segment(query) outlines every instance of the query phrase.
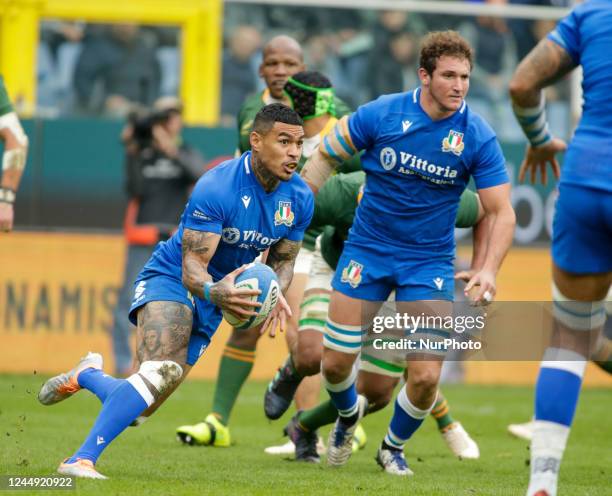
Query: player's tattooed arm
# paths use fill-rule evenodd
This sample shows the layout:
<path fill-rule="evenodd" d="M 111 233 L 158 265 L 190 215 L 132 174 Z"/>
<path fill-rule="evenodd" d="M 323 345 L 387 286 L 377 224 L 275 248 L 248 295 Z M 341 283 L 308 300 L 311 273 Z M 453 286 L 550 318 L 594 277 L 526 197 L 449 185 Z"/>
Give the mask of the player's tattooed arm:
<path fill-rule="evenodd" d="M 566 50 L 556 43 L 546 38 L 539 42 L 518 66 L 510 83 L 510 93 L 514 103 L 522 107 L 534 107 L 540 103 L 542 89 L 554 83 L 574 69 L 576 65 Z"/>
<path fill-rule="evenodd" d="M 204 284 L 212 282 L 212 278 L 208 271 L 208 265 L 216 250 L 220 239 L 220 235 L 208 232 L 184 229 L 182 241 L 182 283 L 193 295 L 205 300 Z M 259 294 L 261 290 L 255 290 L 243 288 L 237 290 L 234 285 L 234 279 L 246 268 L 246 264 L 229 273 L 222 279 L 210 286 L 210 301 L 221 308 L 241 317 L 257 314 L 252 310 L 262 304 L 251 301 L 250 297 Z"/>
<path fill-rule="evenodd" d="M 186 228 L 183 233 L 182 242 L 182 277 L 183 285 L 194 295 L 200 298 L 204 298 L 203 287 L 206 282 L 212 282 L 212 278 L 208 272 L 208 264 L 215 252 L 220 240 L 220 235 L 209 232 L 192 230 Z"/>
<path fill-rule="evenodd" d="M 294 264 L 302 243 L 286 239 L 282 239 L 270 248 L 266 263 L 275 271 L 279 278 L 280 286 L 284 294 L 289 287 L 293 276 Z"/>

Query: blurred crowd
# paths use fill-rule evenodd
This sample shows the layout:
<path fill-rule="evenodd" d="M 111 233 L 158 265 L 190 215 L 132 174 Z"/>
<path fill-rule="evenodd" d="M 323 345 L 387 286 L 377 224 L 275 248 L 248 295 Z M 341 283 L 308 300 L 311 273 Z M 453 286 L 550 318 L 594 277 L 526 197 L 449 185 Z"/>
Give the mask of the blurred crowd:
<path fill-rule="evenodd" d="M 509 140 L 520 139 L 522 135 L 512 116 L 507 91 L 507 83 L 516 64 L 554 25 L 554 21 L 490 18 L 402 12 L 249 5 L 226 3 L 224 9 L 224 34 L 222 74 L 221 125 L 234 126 L 236 114 L 246 96 L 264 87 L 258 73 L 263 43 L 272 36 L 283 33 L 292 35 L 302 43 L 308 68 L 326 74 L 332 81 L 339 96 L 353 108 L 381 94 L 399 92 L 416 86 L 419 40 L 425 32 L 435 29 L 457 29 L 475 46 L 476 57 L 468 103 L 493 124 L 501 139 Z M 142 26 L 131 24 L 102 25 L 54 21 L 42 23 L 38 60 L 38 109 L 40 115 L 102 115 L 124 118 L 133 104 L 149 105 L 158 97 L 178 94 L 180 78 L 180 32 L 178 28 Z M 550 119 L 554 132 L 560 136 L 568 136 L 570 118 L 568 81 L 562 81 L 548 93 Z M 552 5 L 552 0 L 517 0 L 525 4 Z"/>

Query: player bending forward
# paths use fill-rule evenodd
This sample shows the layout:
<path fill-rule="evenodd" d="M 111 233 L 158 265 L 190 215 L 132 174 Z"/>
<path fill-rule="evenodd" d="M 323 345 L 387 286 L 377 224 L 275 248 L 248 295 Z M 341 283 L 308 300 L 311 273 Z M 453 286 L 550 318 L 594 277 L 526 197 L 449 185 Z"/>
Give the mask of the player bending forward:
<path fill-rule="evenodd" d="M 177 388 L 206 349 L 222 318 L 221 310 L 226 310 L 238 316 L 254 315 L 259 304 L 249 299 L 260 290 L 236 289 L 233 283 L 236 276 L 262 252 L 269 248 L 267 263 L 277 272 L 283 292 L 292 280 L 294 262 L 305 230 L 311 221 L 314 203 L 312 193 L 295 172 L 302 150 L 303 130 L 301 118 L 291 109 L 281 104 L 272 104 L 263 108 L 256 116 L 251 137 L 252 151 L 217 167 L 199 180 L 181 218 L 179 229 L 169 241 L 160 243 L 136 281 L 130 318 L 137 326 L 137 350 L 138 372 L 126 379 L 117 379 L 102 373 L 102 355 L 90 352 L 73 370 L 46 381 L 39 394 L 40 403 L 50 405 L 62 401 L 82 388 L 92 391 L 102 401 L 102 409 L 84 444 L 59 466 L 58 472 L 78 477 L 105 478 L 94 467 L 104 449 L 129 425 L 138 424 L 156 409 Z M 262 327 L 262 333 L 270 324 L 272 336 L 279 320 L 283 330 L 289 310 L 283 296 Z"/>

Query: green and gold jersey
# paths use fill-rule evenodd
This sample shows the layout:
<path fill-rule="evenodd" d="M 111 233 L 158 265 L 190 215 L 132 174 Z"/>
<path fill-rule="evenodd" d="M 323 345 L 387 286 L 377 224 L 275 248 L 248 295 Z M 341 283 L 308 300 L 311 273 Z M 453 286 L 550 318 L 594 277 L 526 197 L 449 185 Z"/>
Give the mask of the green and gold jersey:
<path fill-rule="evenodd" d="M 14 109 L 7 92 L 5 86 L 2 76 L 0 76 L 0 116 L 7 114 L 14 111 Z"/>
<path fill-rule="evenodd" d="M 358 204 L 360 190 L 365 181 L 365 173 L 361 171 L 344 174 L 338 174 L 328 179 L 315 198 L 315 207 L 312 221 L 309 229 L 322 229 L 321 246 L 322 256 L 329 266 L 335 269 L 343 249 L 349 230 L 352 225 L 356 208 Z M 477 195 L 472 191 L 466 189 L 461 196 L 455 224 L 456 227 L 472 227 L 478 221 L 478 202 Z"/>
<path fill-rule="evenodd" d="M 249 137 L 252 127 L 254 119 L 257 113 L 264 105 L 279 101 L 271 97 L 268 88 L 260 92 L 252 95 L 246 99 L 238 114 L 238 133 L 239 135 L 238 148 L 241 154 L 250 149 Z M 351 110 L 344 101 L 336 97 L 335 104 L 338 118 L 350 114 Z"/>

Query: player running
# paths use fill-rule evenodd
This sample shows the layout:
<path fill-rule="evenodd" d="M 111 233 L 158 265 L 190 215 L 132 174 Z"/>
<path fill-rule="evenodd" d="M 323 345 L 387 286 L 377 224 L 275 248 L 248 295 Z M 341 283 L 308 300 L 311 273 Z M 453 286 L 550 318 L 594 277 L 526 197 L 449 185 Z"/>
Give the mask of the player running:
<path fill-rule="evenodd" d="M 561 177 L 553 224 L 552 256 L 553 260 L 553 305 L 555 321 L 553 341 L 544 355 L 536 385 L 535 404 L 535 424 L 531 446 L 531 473 L 527 495 L 532 496 L 556 496 L 559 469 L 575 412 L 587 359 L 591 358 L 606 318 L 605 301 L 612 279 L 612 149 L 612 106 L 609 101 L 612 90 L 612 59 L 609 54 L 612 43 L 612 3 L 608 0 L 592 0 L 579 5 L 525 57 L 518 67 L 509 86 L 515 114 L 529 141 L 526 155 L 520 170 L 519 179 L 529 174 L 533 182 L 538 169 L 545 183 L 547 164 L 551 164 L 554 176 Z M 543 89 L 580 65 L 582 67 L 584 104 L 582 117 L 569 147 L 561 140 L 552 136 L 547 125 Z M 561 175 L 555 154 L 567 150 Z"/>
<path fill-rule="evenodd" d="M 2 76 L 0 76 L 0 139 L 4 144 L 4 151 L 2 159 L 2 169 L 0 185 L 0 232 L 9 232 L 13 229 L 14 215 L 14 204 L 17 192 L 26 163 L 27 155 L 28 139 L 14 110 L 6 90 Z"/>
<path fill-rule="evenodd" d="M 189 440 L 197 444 L 205 443 L 211 426 L 217 433 L 212 446 L 221 447 L 231 446 L 231 435 L 229 427 L 230 416 L 239 394 L 251 371 L 256 357 L 256 346 L 260 335 L 257 329 L 252 330 L 233 330 L 224 348 L 219 368 L 211 412 L 205 418 L 203 422 L 177 427 L 177 435 L 180 440 Z M 263 58 L 259 70 L 259 74 L 266 84 L 266 88 L 246 99 L 238 115 L 238 137 L 237 156 L 250 150 L 250 136 L 255 116 L 264 105 L 275 103 L 283 103 L 291 107 L 292 101 L 283 90 L 288 78 L 305 69 L 302 46 L 294 39 L 285 35 L 278 35 L 269 40 L 263 48 Z M 295 316 L 297 312 L 310 262 L 310 253 L 314 246 L 314 237 L 310 234 L 306 234 L 303 241 L 303 249 L 299 252 L 294 268 L 294 278 L 291 285 L 285 296 Z M 299 408 L 309 408 L 318 402 L 319 381 L 313 378 L 310 384 L 305 384 L 295 397 Z M 289 318 L 285 337 L 289 346 L 292 347 L 297 333 L 297 318 Z M 350 111 L 346 104 L 333 95 L 332 117 L 347 115 Z M 280 448 L 284 452 L 291 452 L 294 448 L 290 445 Z M 305 140 L 307 154 L 308 142 L 311 141 L 308 136 Z"/>
<path fill-rule="evenodd" d="M 431 32 L 423 41 L 419 69 L 420 87 L 410 92 L 384 96 L 359 108 L 350 118 L 342 118 L 304 167 L 302 175 L 314 191 L 318 191 L 338 163 L 363 150 L 362 164 L 367 177 L 365 190 L 336 271 L 325 330 L 322 370 L 326 387 L 339 415 L 328 442 L 328 464 L 338 466 L 345 464 L 350 456 L 353 433 L 366 408 L 366 398 L 357 395 L 355 384 L 357 372 L 353 365 L 360 350 L 362 333 L 368 329 L 381 304 L 394 289 L 399 313 L 439 317 L 451 315 L 453 294 L 454 222 L 460 197 L 470 177 L 474 178 L 484 210 L 491 218 L 486 256 L 482 268 L 467 284 L 466 291 L 479 284 L 475 300 L 482 302 L 494 298 L 496 274 L 512 240 L 515 217 L 510 201 L 510 187 L 502 153 L 493 131 L 481 118 L 470 110 L 465 101 L 472 64 L 472 49 L 456 32 Z M 423 359 L 408 362 L 408 382 L 399 392 L 389 430 L 378 451 L 377 460 L 389 474 L 411 475 L 402 448 L 435 405 L 442 360 L 432 354 L 424 354 Z M 439 333 L 437 329 L 418 329 L 424 338 Z"/>
<path fill-rule="evenodd" d="M 305 230 L 311 221 L 314 200 L 311 192 L 300 177 L 294 174 L 301 154 L 303 135 L 302 121 L 293 110 L 281 104 L 273 104 L 265 107 L 257 114 L 251 136 L 252 151 L 215 168 L 199 180 L 183 214 L 178 231 L 166 242 L 161 242 L 136 281 L 130 318 L 137 327 L 137 358 L 140 370 L 124 381 L 102 373 L 102 356 L 91 352 L 72 370 L 51 379 L 44 384 L 38 395 L 41 404 L 52 405 L 67 398 L 82 388 L 90 390 L 103 402 L 102 410 L 83 445 L 59 466 L 58 472 L 79 477 L 104 478 L 94 467 L 104 448 L 130 424 L 139 423 L 156 409 L 180 384 L 206 349 L 222 318 L 222 308 L 238 316 L 254 315 L 259 304 L 249 299 L 260 290 L 234 288 L 233 281 L 261 252 L 269 249 L 267 264 L 277 272 L 282 290 L 286 291 L 291 281 L 295 259 Z M 290 311 L 283 296 L 261 328 L 262 333 L 271 322 L 273 336 L 278 319 L 283 330 Z"/>
<path fill-rule="evenodd" d="M 266 392 L 266 401 L 279 407 L 278 417 L 283 414 L 291 403 L 293 393 L 304 376 L 320 373 L 324 328 L 328 312 L 332 279 L 354 216 L 360 194 L 363 190 L 365 173 L 360 171 L 347 174 L 338 174 L 330 178 L 317 194 L 313 219 L 310 227 L 326 226 L 322 234 L 318 239 L 300 312 L 298 344 L 291 357 L 272 381 Z M 360 358 L 357 391 L 368 399 L 368 413 L 382 409 L 389 403 L 394 389 L 401 377 L 405 376 L 406 355 L 391 356 L 391 352 L 378 350 L 370 346 L 363 349 Z M 284 430 L 296 444 L 296 461 L 319 462 L 316 446 L 318 437 L 317 429 L 336 420 L 338 413 L 332 402 L 328 400 L 312 409 L 298 412 Z M 437 401 L 431 412 L 446 443 L 454 454 L 461 458 L 479 458 L 479 449 L 458 421 L 453 420 L 447 400 L 439 392 Z M 482 221 L 484 212 L 475 193 L 467 190 L 462 194 L 456 220 L 455 227 L 476 227 L 475 239 L 484 239 L 479 231 L 485 225 Z M 480 255 L 475 252 L 474 263 Z"/>

